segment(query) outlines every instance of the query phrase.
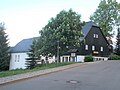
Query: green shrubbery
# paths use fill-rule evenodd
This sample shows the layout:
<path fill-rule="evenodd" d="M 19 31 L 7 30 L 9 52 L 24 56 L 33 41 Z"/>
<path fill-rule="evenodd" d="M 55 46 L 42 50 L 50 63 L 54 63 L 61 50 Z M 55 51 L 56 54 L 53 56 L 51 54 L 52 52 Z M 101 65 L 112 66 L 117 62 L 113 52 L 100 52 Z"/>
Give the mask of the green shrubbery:
<path fill-rule="evenodd" d="M 91 55 L 86 55 L 84 61 L 87 62 L 93 62 L 93 56 Z"/>
<path fill-rule="evenodd" d="M 109 58 L 109 60 L 120 60 L 120 56 L 116 55 L 111 55 Z"/>

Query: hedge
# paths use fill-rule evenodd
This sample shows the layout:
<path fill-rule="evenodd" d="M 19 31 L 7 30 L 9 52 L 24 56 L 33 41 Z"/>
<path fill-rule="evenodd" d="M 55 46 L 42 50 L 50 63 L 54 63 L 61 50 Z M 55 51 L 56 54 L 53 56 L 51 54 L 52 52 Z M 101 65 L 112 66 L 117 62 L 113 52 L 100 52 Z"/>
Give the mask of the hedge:
<path fill-rule="evenodd" d="M 93 62 L 93 56 L 91 55 L 86 55 L 84 61 L 85 62 Z"/>
<path fill-rule="evenodd" d="M 120 60 L 120 56 L 116 55 L 111 55 L 109 58 L 109 60 Z"/>

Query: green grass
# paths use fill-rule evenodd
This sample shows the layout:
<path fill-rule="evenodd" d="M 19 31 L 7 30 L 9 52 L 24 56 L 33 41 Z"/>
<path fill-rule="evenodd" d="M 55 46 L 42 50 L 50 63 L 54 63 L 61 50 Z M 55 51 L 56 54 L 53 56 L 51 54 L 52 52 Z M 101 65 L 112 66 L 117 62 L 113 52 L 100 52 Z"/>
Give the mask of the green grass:
<path fill-rule="evenodd" d="M 7 71 L 0 72 L 0 78 L 3 77 L 15 75 L 20 74 L 31 72 L 42 70 L 49 69 L 49 68 L 53 68 L 61 66 L 69 65 L 70 64 L 74 64 L 76 62 L 67 62 L 63 63 L 54 63 L 46 65 L 39 66 L 33 69 L 19 69 Z"/>

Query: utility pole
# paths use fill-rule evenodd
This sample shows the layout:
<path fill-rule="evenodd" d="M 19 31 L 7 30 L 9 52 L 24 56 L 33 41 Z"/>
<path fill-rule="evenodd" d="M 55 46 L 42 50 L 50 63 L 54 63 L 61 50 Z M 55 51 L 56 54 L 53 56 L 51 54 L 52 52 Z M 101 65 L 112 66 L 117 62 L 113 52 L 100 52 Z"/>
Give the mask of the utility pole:
<path fill-rule="evenodd" d="M 57 63 L 59 63 L 59 39 L 57 42 Z"/>

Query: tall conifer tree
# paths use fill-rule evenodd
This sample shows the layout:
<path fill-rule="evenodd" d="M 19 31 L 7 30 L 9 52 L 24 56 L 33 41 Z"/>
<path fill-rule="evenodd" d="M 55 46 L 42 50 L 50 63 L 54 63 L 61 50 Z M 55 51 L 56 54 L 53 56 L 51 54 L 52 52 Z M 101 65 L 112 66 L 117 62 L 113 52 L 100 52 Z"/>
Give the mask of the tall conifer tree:
<path fill-rule="evenodd" d="M 4 23 L 0 23 L 0 71 L 8 70 L 9 68 L 10 56 L 9 52 L 8 39 L 7 40 L 8 37 L 5 32 Z"/>
<path fill-rule="evenodd" d="M 34 40 L 30 48 L 28 53 L 26 54 L 28 54 L 28 58 L 26 58 L 26 66 L 28 69 L 32 69 L 36 67 L 38 61 L 38 57 L 37 57 L 35 45 L 36 45 L 35 42 L 35 40 Z"/>

